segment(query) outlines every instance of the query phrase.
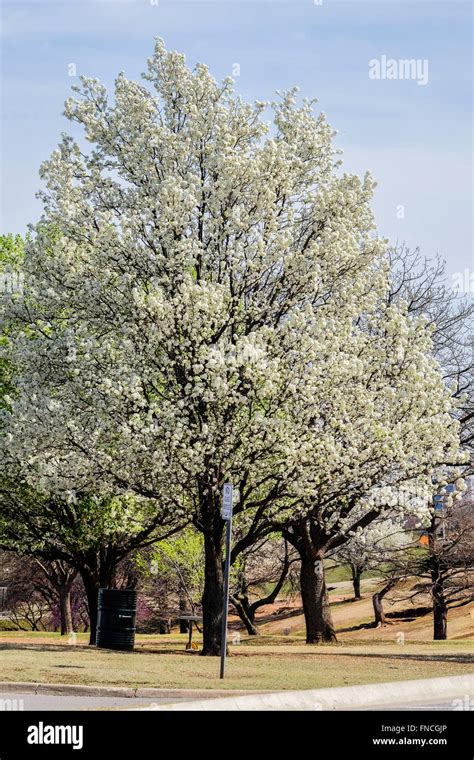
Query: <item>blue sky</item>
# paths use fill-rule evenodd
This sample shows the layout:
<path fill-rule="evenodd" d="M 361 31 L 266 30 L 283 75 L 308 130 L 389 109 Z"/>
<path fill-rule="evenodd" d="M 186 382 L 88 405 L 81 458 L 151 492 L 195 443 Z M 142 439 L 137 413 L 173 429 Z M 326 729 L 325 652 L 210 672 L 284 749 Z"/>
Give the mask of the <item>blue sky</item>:
<path fill-rule="evenodd" d="M 2 125 L 0 231 L 24 232 L 28 223 L 38 219 L 42 209 L 34 194 L 40 186 L 38 167 L 56 146 L 61 132 L 72 128 L 62 115 L 63 104 L 75 79 L 68 74 L 68 64 L 75 63 L 78 74 L 94 75 L 110 86 L 121 69 L 131 78 L 138 78 L 152 50 L 154 36 L 163 36 L 168 47 L 185 53 L 190 64 L 205 61 L 218 79 L 231 74 L 233 64 L 240 64 L 240 76 L 236 78 L 236 90 L 247 99 L 271 100 L 276 90 L 299 85 L 304 96 L 316 97 L 338 134 L 336 143 L 344 152 L 344 168 L 362 174 L 369 169 L 379 182 L 374 203 L 379 233 L 422 249 L 426 255 L 442 254 L 448 261 L 448 275 L 473 267 L 472 234 L 472 4 L 463 0 L 321 0 L 216 0 L 31 0 L 0 0 L 2 24 Z M 413 80 L 369 79 L 369 60 L 383 56 L 397 60 L 407 58 L 428 59 L 429 81 L 424 87 Z"/>

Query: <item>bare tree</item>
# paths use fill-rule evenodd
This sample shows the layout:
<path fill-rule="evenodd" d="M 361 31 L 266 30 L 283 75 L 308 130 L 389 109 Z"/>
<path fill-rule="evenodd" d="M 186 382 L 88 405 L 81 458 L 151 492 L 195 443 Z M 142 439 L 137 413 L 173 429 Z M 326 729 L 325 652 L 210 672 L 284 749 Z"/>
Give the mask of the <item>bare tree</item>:
<path fill-rule="evenodd" d="M 434 640 L 443 640 L 447 638 L 447 624 L 448 610 L 465 605 L 474 600 L 474 515 L 472 502 L 445 507 L 441 516 L 434 514 L 429 533 L 429 547 L 428 554 L 421 566 L 420 580 L 415 590 L 416 594 L 428 589 L 432 598 L 433 608 Z"/>
<path fill-rule="evenodd" d="M 54 603 L 52 590 L 47 581 L 39 578 L 38 566 L 29 558 L 19 556 L 13 553 L 2 553 L 0 557 L 0 563 L 2 578 L 2 585 L 7 586 L 6 604 L 8 619 L 19 630 L 31 630 L 36 631 L 47 630 L 50 622 Z"/>
<path fill-rule="evenodd" d="M 391 273 L 391 288 L 388 296 L 389 302 L 402 300 L 406 301 L 409 314 L 425 316 L 427 325 L 433 329 L 433 351 L 443 370 L 446 383 L 454 388 L 454 396 L 460 400 L 457 415 L 461 424 L 461 439 L 463 446 L 472 450 L 474 445 L 474 343 L 473 324 L 474 304 L 449 285 L 446 279 L 446 262 L 439 255 L 431 259 L 422 255 L 419 248 L 411 250 L 403 244 L 389 249 L 389 258 Z"/>
<path fill-rule="evenodd" d="M 433 511 L 431 522 L 426 532 L 426 540 L 424 548 L 416 541 L 409 547 L 401 551 L 394 551 L 391 557 L 386 559 L 384 571 L 386 578 L 385 586 L 374 596 L 374 608 L 377 625 L 386 623 L 381 602 L 387 592 L 396 588 L 396 594 L 392 601 L 409 601 L 413 604 L 417 601 L 428 597 L 431 601 L 433 612 L 433 639 L 442 640 L 447 638 L 448 611 L 468 604 L 474 600 L 474 511 L 471 490 L 462 500 L 453 503 L 447 498 L 442 509 Z M 415 582 L 401 584 L 402 580 Z"/>
<path fill-rule="evenodd" d="M 53 592 L 52 597 L 56 596 L 59 604 L 60 616 L 60 631 L 61 635 L 66 635 L 72 633 L 74 629 L 72 608 L 71 603 L 71 593 L 74 582 L 78 574 L 77 570 L 67 563 L 61 560 L 57 560 L 49 562 L 36 558 L 34 561 L 50 585 Z M 48 587 L 46 584 L 43 593 L 47 591 Z"/>
<path fill-rule="evenodd" d="M 256 612 L 260 608 L 274 603 L 289 577 L 292 567 L 298 560 L 296 553 L 292 552 L 286 541 L 277 540 L 275 536 L 270 536 L 255 544 L 240 555 L 234 566 L 234 580 L 230 598 L 232 603 L 250 635 L 259 635 L 259 631 L 255 621 Z"/>

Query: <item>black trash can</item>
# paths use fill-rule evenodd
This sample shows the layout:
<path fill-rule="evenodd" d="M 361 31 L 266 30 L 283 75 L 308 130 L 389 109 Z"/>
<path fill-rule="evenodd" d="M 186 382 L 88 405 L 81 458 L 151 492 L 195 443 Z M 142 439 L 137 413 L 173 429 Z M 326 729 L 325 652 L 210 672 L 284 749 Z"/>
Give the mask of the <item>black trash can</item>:
<path fill-rule="evenodd" d="M 137 591 L 130 589 L 99 589 L 98 606 L 98 617 L 96 643 L 98 647 L 120 650 L 133 650 L 134 646 L 137 597 Z"/>

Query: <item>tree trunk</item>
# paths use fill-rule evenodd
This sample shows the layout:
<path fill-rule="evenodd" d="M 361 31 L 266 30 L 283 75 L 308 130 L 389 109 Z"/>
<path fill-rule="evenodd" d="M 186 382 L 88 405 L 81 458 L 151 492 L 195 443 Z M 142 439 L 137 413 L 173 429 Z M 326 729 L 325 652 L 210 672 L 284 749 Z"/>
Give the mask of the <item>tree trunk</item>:
<path fill-rule="evenodd" d="M 116 568 L 116 562 L 104 563 L 98 557 L 96 561 L 88 561 L 87 565 L 81 568 L 80 572 L 83 582 L 87 598 L 90 626 L 90 632 L 89 645 L 96 645 L 96 639 L 98 615 L 98 594 L 100 588 L 115 588 L 116 584 L 115 572 Z"/>
<path fill-rule="evenodd" d="M 434 640 L 447 640 L 447 608 L 442 594 L 440 597 L 433 595 L 433 605 L 434 627 Z"/>
<path fill-rule="evenodd" d="M 376 627 L 384 626 L 387 623 L 383 607 L 383 599 L 388 592 L 395 586 L 399 579 L 391 579 L 380 591 L 375 593 L 372 597 L 373 606 L 374 610 L 375 624 Z"/>
<path fill-rule="evenodd" d="M 382 601 L 383 597 L 379 593 L 375 593 L 372 598 L 373 603 L 375 623 L 376 627 L 384 625 L 386 621 Z"/>
<path fill-rule="evenodd" d="M 89 619 L 89 645 L 96 645 L 96 637 L 98 613 L 98 593 L 100 584 L 94 579 L 92 575 L 85 570 L 81 570 L 81 575 L 83 582 L 87 599 Z"/>
<path fill-rule="evenodd" d="M 48 562 L 35 558 L 36 565 L 46 577 L 55 590 L 59 602 L 61 635 L 65 635 L 70 634 L 73 630 L 73 624 L 71 604 L 71 590 L 78 571 L 68 563 L 63 560 L 55 560 Z"/>
<path fill-rule="evenodd" d="M 444 580 L 443 573 L 437 558 L 433 555 L 432 560 L 432 568 L 431 572 L 432 584 L 433 615 L 434 629 L 434 640 L 447 640 L 447 606 L 445 596 Z"/>
<path fill-rule="evenodd" d="M 59 588 L 60 602 L 61 635 L 67 635 L 73 632 L 73 624 L 71 604 L 71 584 L 64 584 Z"/>
<path fill-rule="evenodd" d="M 361 600 L 361 572 L 358 566 L 352 563 L 351 565 L 352 579 L 353 586 L 354 592 L 354 600 Z"/>
<path fill-rule="evenodd" d="M 182 615 L 191 614 L 188 608 L 188 602 L 186 594 L 182 584 L 180 583 L 178 594 L 179 596 L 179 610 L 180 616 Z M 179 629 L 181 634 L 185 634 L 189 632 L 189 622 L 185 620 L 179 619 Z"/>
<path fill-rule="evenodd" d="M 433 608 L 434 640 L 447 640 L 447 614 L 448 610 L 445 595 L 445 579 L 446 563 L 443 556 L 444 552 L 440 547 L 436 532 L 438 521 L 434 514 L 429 532 L 429 560 L 431 579 L 432 583 L 431 588 L 431 593 L 433 604 Z"/>
<path fill-rule="evenodd" d="M 325 580 L 324 557 L 327 542 L 327 538 L 320 530 L 319 526 L 310 520 L 305 520 L 283 531 L 283 537 L 297 549 L 301 561 L 300 574 L 300 588 L 306 627 L 306 643 L 337 642 L 333 623 Z"/>
<path fill-rule="evenodd" d="M 201 654 L 205 656 L 219 656 L 221 649 L 221 632 L 223 597 L 222 537 L 222 531 L 215 530 L 204 534 L 205 566 L 205 572 L 204 591 L 202 599 L 203 617 L 203 648 Z"/>
<path fill-rule="evenodd" d="M 235 608 L 249 635 L 256 636 L 260 635 L 259 631 L 255 623 L 255 612 L 251 607 L 248 600 L 239 596 L 232 596 L 231 601 Z"/>
<path fill-rule="evenodd" d="M 306 626 L 306 644 L 337 641 L 333 624 L 325 581 L 323 559 L 323 555 L 319 555 L 315 560 L 310 553 L 303 552 L 299 545 L 301 559 L 300 582 L 302 600 Z"/>

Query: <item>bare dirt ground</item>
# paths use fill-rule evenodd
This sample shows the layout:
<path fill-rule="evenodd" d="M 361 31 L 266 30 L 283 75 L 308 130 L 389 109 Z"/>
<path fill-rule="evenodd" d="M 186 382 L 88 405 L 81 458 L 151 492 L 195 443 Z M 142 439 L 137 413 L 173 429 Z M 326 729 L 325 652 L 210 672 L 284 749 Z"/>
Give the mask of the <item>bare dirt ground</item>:
<path fill-rule="evenodd" d="M 400 643 L 400 633 L 409 641 L 433 642 L 433 620 L 428 599 L 417 598 L 412 605 L 409 600 L 396 599 L 398 592 L 389 593 L 384 600 L 384 609 L 390 624 L 379 628 L 373 627 L 372 594 L 383 585 L 383 580 L 370 579 L 362 581 L 362 599 L 354 602 L 351 581 L 342 581 L 329 584 L 331 608 L 338 641 L 345 644 L 371 642 Z M 267 636 L 281 639 L 281 643 L 304 642 L 304 618 L 300 599 L 296 597 L 292 599 L 283 599 L 260 609 L 257 615 L 257 622 L 263 641 Z M 448 641 L 474 640 L 474 603 L 448 611 Z M 34 640 L 47 646 L 69 645 L 87 646 L 87 634 L 79 634 L 73 637 L 59 637 L 54 633 L 38 632 L 33 635 Z M 3 642 L 10 644 L 24 644 L 28 637 L 28 632 L 0 631 L 0 647 Z M 149 643 L 150 637 L 160 643 L 158 648 L 169 649 L 174 639 L 179 640 L 175 632 L 170 636 L 153 635 L 140 637 L 140 641 Z M 243 626 L 236 614 L 229 614 L 229 627 L 231 631 L 238 631 L 242 640 L 248 639 Z M 195 638 L 199 641 L 200 635 L 196 634 Z"/>
<path fill-rule="evenodd" d="M 412 603 L 408 600 L 400 600 L 398 591 L 387 594 L 384 601 L 384 609 L 390 624 L 379 628 L 373 628 L 372 594 L 383 585 L 383 581 L 372 579 L 362 582 L 362 600 L 353 601 L 352 584 L 348 581 L 329 584 L 331 608 L 338 638 L 342 642 L 355 641 L 398 641 L 402 633 L 407 640 L 428 641 L 433 639 L 433 620 L 431 611 L 420 614 L 429 604 L 428 600 L 419 597 Z M 295 636 L 304 634 L 304 619 L 300 599 L 284 600 L 260 609 L 257 620 L 262 634 Z M 474 603 L 462 607 L 450 610 L 448 614 L 448 639 L 474 639 Z M 240 629 L 240 622 L 232 615 L 230 619 L 233 627 Z"/>

